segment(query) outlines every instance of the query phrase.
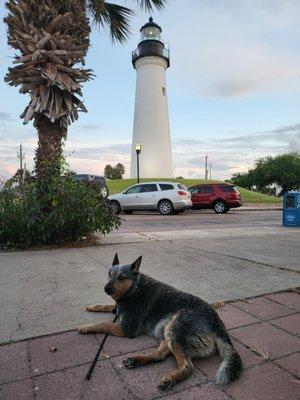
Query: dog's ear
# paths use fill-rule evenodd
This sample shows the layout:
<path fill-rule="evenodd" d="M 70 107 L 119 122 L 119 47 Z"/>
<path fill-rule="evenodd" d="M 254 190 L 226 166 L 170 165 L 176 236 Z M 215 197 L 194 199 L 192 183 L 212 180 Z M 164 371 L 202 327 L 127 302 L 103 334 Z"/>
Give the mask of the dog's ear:
<path fill-rule="evenodd" d="M 140 264 L 141 266 L 142 256 L 138 257 L 131 265 L 131 269 L 136 273 L 138 273 L 139 272 Z"/>
<path fill-rule="evenodd" d="M 119 265 L 120 264 L 118 256 L 118 254 L 116 253 L 113 260 L 112 265 L 112 266 Z"/>

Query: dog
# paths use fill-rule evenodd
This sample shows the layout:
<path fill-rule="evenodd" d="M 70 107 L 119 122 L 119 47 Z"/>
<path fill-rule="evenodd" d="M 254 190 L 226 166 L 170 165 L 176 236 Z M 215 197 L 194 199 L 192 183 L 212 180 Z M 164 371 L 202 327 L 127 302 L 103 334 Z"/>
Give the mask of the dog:
<path fill-rule="evenodd" d="M 112 297 L 116 304 L 112 305 L 93 305 L 86 307 L 89 312 L 113 312 L 115 308 L 119 319 L 117 323 L 104 322 L 94 325 L 87 325 L 79 328 L 79 333 L 104 333 L 117 336 L 133 338 L 145 333 L 160 340 L 159 347 L 154 351 L 147 354 L 137 354 L 123 361 L 124 366 L 131 369 L 151 363 L 162 361 L 169 355 L 173 355 L 177 363 L 177 369 L 163 376 L 158 387 L 163 390 L 169 389 L 177 383 L 191 376 L 194 370 L 192 359 L 196 357 L 206 358 L 218 351 L 221 357 L 222 361 L 216 375 L 216 382 L 221 385 L 227 384 L 240 376 L 242 369 L 242 362 L 230 339 L 225 327 L 215 310 L 207 303 L 198 297 L 181 291 L 139 272 L 142 259 L 142 255 L 131 264 L 120 264 L 117 253 L 108 274 L 108 282 L 105 286 L 105 292 Z"/>

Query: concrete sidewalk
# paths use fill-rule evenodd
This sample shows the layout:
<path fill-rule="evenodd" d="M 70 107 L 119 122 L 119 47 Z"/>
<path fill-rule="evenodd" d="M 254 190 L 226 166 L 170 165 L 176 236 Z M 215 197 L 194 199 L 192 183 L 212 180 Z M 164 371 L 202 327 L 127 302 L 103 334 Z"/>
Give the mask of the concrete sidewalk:
<path fill-rule="evenodd" d="M 263 235 L 276 235 L 281 236 L 286 228 L 282 227 L 273 227 L 260 227 L 259 229 L 256 227 L 231 227 L 230 230 L 226 227 L 209 229 L 185 229 L 157 231 L 145 231 L 141 230 L 136 232 L 127 232 L 125 235 L 123 231 L 116 231 L 105 237 L 101 236 L 98 237 L 98 243 L 104 245 L 137 243 L 146 242 L 150 242 L 157 241 L 155 242 L 176 240 L 181 241 L 193 239 L 201 240 L 205 239 L 216 240 L 229 238 L 234 239 L 234 238 L 238 239 L 248 237 L 259 237 Z"/>
<path fill-rule="evenodd" d="M 232 218 L 209 216 L 208 221 L 220 221 L 219 224 L 206 224 L 203 229 L 178 230 L 172 219 L 166 219 L 164 231 L 156 229 L 163 223 L 159 220 L 149 218 L 141 227 L 149 226 L 153 231 L 138 232 L 114 232 L 99 246 L 31 251 L 4 252 L 0 254 L 0 321 L 6 321 L 0 325 L 0 344 L 66 330 L 97 320 L 97 316 L 84 312 L 86 305 L 94 303 L 107 303 L 111 301 L 104 292 L 103 288 L 107 280 L 107 272 L 115 253 L 119 252 L 120 262 L 130 262 L 143 254 L 141 271 L 161 281 L 198 296 L 209 302 L 226 301 L 268 293 L 300 286 L 300 259 L 299 233 L 297 229 L 287 229 L 276 225 L 271 221 L 261 217 L 262 223 L 258 226 L 225 226 L 225 221 L 240 220 L 245 213 Z M 255 222 L 251 225 L 257 225 L 255 213 L 248 213 Z M 195 218 L 197 227 L 198 220 L 203 222 L 204 218 Z M 192 224 L 188 216 L 186 226 Z"/>
<path fill-rule="evenodd" d="M 155 341 L 147 337 L 133 339 L 109 337 L 100 360 L 97 364 L 91 382 L 84 379 L 86 373 L 103 335 L 80 335 L 74 330 L 0 346 L 0 400 L 103 400 L 149 400 L 154 399 L 181 400 L 299 400 L 300 346 L 300 320 L 299 316 L 300 306 L 300 295 L 294 292 L 283 292 L 220 305 L 218 311 L 231 335 L 234 345 L 242 357 L 245 368 L 241 379 L 225 387 L 219 387 L 214 382 L 215 372 L 220 362 L 218 355 L 206 360 L 195 361 L 195 374 L 166 393 L 156 388 L 160 378 L 165 374 L 175 368 L 175 361 L 171 356 L 163 362 L 127 371 L 121 363 L 129 355 L 138 351 L 146 351 L 156 345 Z"/>

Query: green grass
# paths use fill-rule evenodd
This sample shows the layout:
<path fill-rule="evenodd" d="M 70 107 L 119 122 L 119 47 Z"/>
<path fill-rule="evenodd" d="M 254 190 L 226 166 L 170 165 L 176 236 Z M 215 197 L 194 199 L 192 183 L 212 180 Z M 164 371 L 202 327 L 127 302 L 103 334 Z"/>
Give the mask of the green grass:
<path fill-rule="evenodd" d="M 261 193 L 255 192 L 243 188 L 237 187 L 240 192 L 244 203 L 281 203 L 282 199 L 272 196 L 265 195 Z M 136 179 L 121 179 L 117 180 L 107 180 L 110 195 L 121 192 L 130 186 L 136 184 Z M 141 182 L 158 181 L 176 181 L 182 183 L 188 187 L 201 183 L 210 183 L 221 182 L 216 180 L 192 179 L 176 179 L 162 178 L 160 179 L 150 178 L 148 179 L 141 179 Z"/>

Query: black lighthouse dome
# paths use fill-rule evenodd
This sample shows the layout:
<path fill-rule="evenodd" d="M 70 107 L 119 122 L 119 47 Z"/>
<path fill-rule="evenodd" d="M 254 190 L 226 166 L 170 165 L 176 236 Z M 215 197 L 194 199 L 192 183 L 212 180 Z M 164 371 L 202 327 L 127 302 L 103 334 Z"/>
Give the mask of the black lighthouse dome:
<path fill-rule="evenodd" d="M 132 52 L 132 62 L 134 67 L 137 60 L 143 57 L 149 56 L 153 56 L 160 57 L 167 61 L 167 66 L 170 67 L 169 54 L 169 50 L 165 48 L 165 45 L 161 37 L 162 30 L 160 26 L 154 22 L 152 17 L 150 17 L 148 22 L 140 28 L 141 36 L 138 46 L 136 50 Z"/>

